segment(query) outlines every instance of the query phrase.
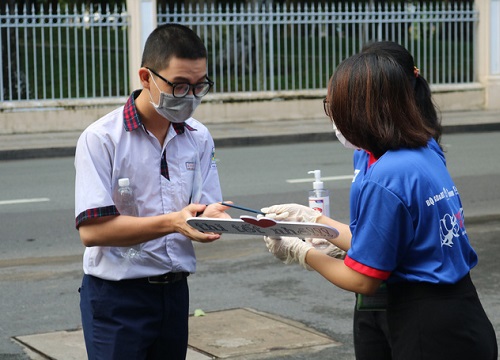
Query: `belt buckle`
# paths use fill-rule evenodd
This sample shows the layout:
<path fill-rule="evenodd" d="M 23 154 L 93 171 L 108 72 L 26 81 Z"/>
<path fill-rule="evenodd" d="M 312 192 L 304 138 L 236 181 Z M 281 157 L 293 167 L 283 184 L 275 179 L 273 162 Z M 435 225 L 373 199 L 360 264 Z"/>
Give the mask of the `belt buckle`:
<path fill-rule="evenodd" d="M 167 284 L 171 282 L 171 279 L 169 279 L 169 274 L 171 273 L 167 273 L 167 274 L 155 276 L 148 277 L 148 282 L 151 284 Z"/>
<path fill-rule="evenodd" d="M 183 275 L 183 273 L 167 273 L 165 274 L 156 276 L 148 277 L 148 282 L 151 284 L 166 284 L 173 283 L 182 279 Z"/>

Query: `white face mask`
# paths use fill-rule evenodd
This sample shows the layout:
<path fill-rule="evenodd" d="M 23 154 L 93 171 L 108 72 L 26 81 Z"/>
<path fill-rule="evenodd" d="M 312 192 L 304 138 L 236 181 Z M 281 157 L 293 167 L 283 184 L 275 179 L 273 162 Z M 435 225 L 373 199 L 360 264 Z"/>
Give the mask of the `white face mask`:
<path fill-rule="evenodd" d="M 345 147 L 349 149 L 353 149 L 357 150 L 360 149 L 360 148 L 354 145 L 347 140 L 344 136 L 337 128 L 334 122 L 332 122 L 334 131 L 336 136 L 341 144 Z"/>
<path fill-rule="evenodd" d="M 193 95 L 187 95 L 181 98 L 177 98 L 160 90 L 154 79 L 153 75 L 150 73 L 153 81 L 160 93 L 158 104 L 154 103 L 150 91 L 149 93 L 151 100 L 150 102 L 158 113 L 167 120 L 173 123 L 182 123 L 191 117 L 195 110 L 201 102 L 201 98 L 198 98 Z"/>

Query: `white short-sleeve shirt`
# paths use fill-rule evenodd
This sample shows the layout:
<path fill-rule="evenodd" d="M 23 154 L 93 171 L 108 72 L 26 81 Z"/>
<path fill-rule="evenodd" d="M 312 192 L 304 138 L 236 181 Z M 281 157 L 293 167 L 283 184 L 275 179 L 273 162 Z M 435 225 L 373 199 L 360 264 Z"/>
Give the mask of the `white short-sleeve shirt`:
<path fill-rule="evenodd" d="M 119 108 L 90 125 L 81 135 L 77 144 L 75 160 L 76 175 L 75 188 L 75 215 L 77 228 L 85 219 L 119 214 L 114 198 L 120 178 L 129 178 L 135 194 L 139 217 L 152 216 L 178 211 L 192 202 L 207 204 L 221 201 L 222 197 L 214 154 L 214 142 L 207 128 L 192 117 L 182 124 L 172 124 L 163 145 L 150 133 L 144 127 L 136 110 L 134 99 L 139 95 L 140 89 L 131 95 L 125 106 Z M 169 272 L 196 272 L 196 260 L 191 240 L 177 232 L 141 244 L 141 256 L 137 259 L 124 258 L 117 247 L 90 247 L 85 249 L 83 267 L 85 273 L 105 279 L 116 280 L 136 278 L 157 275 Z"/>

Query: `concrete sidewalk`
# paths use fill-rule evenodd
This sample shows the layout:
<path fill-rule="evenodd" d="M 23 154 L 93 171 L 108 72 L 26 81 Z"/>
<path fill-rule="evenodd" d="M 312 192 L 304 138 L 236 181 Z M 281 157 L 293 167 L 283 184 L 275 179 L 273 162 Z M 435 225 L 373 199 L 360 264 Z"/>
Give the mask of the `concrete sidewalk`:
<path fill-rule="evenodd" d="M 315 119 L 295 120 L 285 120 L 269 122 L 262 121 L 254 122 L 230 122 L 210 123 L 206 124 L 210 131 L 217 147 L 269 145 L 273 144 L 303 142 L 336 140 L 327 117 Z M 71 132 L 0 135 L 0 160 L 15 160 L 33 158 L 73 156 L 77 140 L 81 132 Z M 500 131 L 500 111 L 474 110 L 475 111 L 445 112 L 441 114 L 444 133 L 491 131 Z"/>
<path fill-rule="evenodd" d="M 268 358 L 271 352 L 274 357 L 279 356 L 287 357 L 290 353 L 305 352 L 314 352 L 342 344 L 321 333 L 300 323 L 278 316 L 261 312 L 248 308 L 238 308 L 207 313 L 202 316 L 191 316 L 189 320 L 189 345 L 186 360 L 207 360 L 217 358 L 243 359 L 248 356 L 255 360 Z M 83 360 L 87 359 L 82 329 L 63 331 L 15 337 L 15 341 L 24 347 L 25 352 L 31 360 Z"/>

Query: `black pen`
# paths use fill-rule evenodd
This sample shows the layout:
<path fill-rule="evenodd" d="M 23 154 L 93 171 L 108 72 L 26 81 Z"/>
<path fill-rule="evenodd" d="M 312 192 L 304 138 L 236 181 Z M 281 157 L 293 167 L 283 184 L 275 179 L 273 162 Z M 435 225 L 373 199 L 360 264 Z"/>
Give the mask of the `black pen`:
<path fill-rule="evenodd" d="M 254 213 L 259 214 L 265 215 L 265 213 L 261 212 L 261 211 L 248 208 L 239 206 L 236 205 L 223 202 L 221 202 L 222 205 L 234 208 L 245 211 Z"/>

